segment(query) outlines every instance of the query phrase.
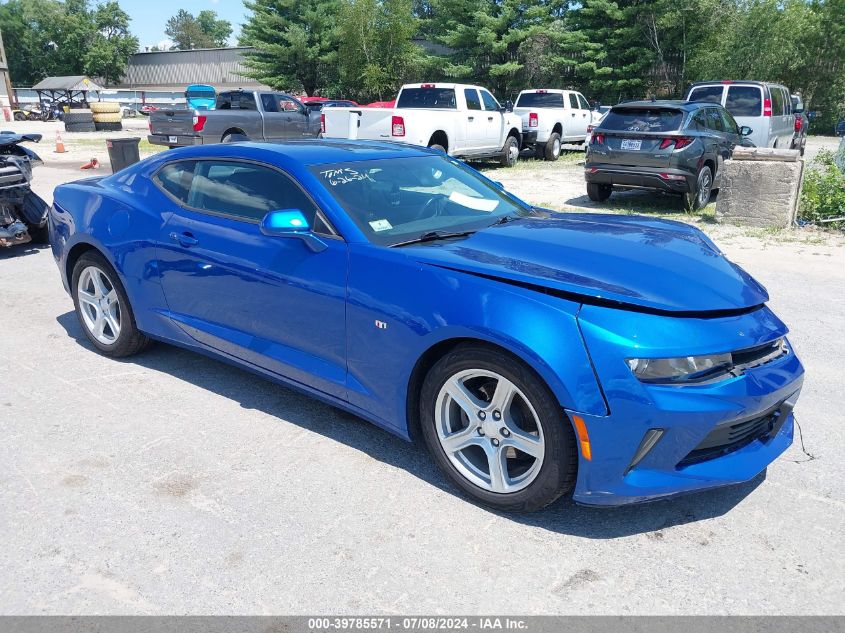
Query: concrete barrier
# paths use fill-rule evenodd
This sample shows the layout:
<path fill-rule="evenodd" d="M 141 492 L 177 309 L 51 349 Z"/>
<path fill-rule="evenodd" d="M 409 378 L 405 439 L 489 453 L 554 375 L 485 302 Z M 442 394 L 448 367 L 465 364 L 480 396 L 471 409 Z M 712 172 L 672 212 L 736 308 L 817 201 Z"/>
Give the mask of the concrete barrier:
<path fill-rule="evenodd" d="M 796 217 L 805 163 L 797 150 L 780 150 L 765 148 L 754 148 L 736 147 L 732 158 L 724 162 L 721 184 L 716 207 L 716 220 L 722 222 L 758 227 L 786 228 L 792 226 Z"/>

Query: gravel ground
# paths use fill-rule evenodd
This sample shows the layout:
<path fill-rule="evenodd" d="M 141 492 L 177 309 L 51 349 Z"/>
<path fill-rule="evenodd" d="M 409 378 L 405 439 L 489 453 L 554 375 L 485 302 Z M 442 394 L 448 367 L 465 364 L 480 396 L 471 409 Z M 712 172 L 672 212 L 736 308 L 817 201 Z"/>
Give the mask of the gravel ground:
<path fill-rule="evenodd" d="M 845 356 L 845 239 L 811 231 L 762 233 L 703 224 L 725 251 L 769 288 L 773 309 L 792 327 L 792 341 L 808 372 L 797 411 L 808 456 L 797 442 L 761 476 L 748 484 L 646 505 L 616 509 L 586 509 L 564 501 L 537 515 L 502 515 L 477 507 L 454 493 L 421 450 L 344 413 L 232 367 L 162 344 L 126 362 L 97 355 L 84 339 L 48 249 L 23 247 L 0 252 L 0 321 L 5 325 L 0 367 L 0 543 L 0 614 L 219 614 L 408 613 L 633 614 L 842 614 L 845 601 L 845 516 L 842 367 Z M 496 170 L 520 196 L 563 200 L 583 182 L 538 170 Z M 38 169 L 35 187 L 47 198 L 53 185 L 79 176 L 78 167 L 60 163 Z"/>

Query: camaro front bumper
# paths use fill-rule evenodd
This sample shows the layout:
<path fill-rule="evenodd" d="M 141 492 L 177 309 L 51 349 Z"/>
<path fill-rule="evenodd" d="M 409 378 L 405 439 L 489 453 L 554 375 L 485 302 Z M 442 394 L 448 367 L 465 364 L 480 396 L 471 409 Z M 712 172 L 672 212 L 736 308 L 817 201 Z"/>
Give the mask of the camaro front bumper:
<path fill-rule="evenodd" d="M 604 417 L 571 412 L 567 415 L 580 417 L 588 434 L 590 460 L 581 453 L 574 499 L 580 503 L 594 505 L 618 505 L 648 501 L 688 492 L 744 482 L 754 478 L 791 445 L 793 437 L 793 410 L 803 382 L 803 367 L 793 351 L 771 361 L 716 381 L 680 385 L 648 384 L 638 381 L 624 360 L 631 357 L 660 358 L 744 350 L 785 336 L 786 328 L 765 306 L 745 315 L 709 319 L 668 317 L 585 306 L 578 320 L 607 399 L 610 413 Z"/>

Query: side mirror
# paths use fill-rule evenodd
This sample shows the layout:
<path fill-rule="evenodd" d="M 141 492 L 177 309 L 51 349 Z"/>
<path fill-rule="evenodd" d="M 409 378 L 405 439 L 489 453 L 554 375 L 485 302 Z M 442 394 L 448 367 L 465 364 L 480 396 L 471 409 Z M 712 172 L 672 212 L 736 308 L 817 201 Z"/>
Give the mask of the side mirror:
<path fill-rule="evenodd" d="M 750 127 L 746 126 L 741 126 L 739 132 L 741 136 L 745 137 L 750 136 L 753 132 L 753 131 Z"/>
<path fill-rule="evenodd" d="M 511 100 L 507 100 L 505 106 L 506 111 L 508 112 L 512 112 L 514 108 L 514 104 Z"/>
<path fill-rule="evenodd" d="M 503 183 L 499 181 L 492 181 L 494 185 L 498 188 L 502 190 L 506 189 L 505 188 Z"/>
<path fill-rule="evenodd" d="M 312 251 L 319 252 L 327 248 L 325 243 L 312 233 L 308 222 L 302 211 L 298 209 L 284 209 L 267 212 L 260 224 L 260 229 L 263 234 L 272 237 L 301 239 Z"/>

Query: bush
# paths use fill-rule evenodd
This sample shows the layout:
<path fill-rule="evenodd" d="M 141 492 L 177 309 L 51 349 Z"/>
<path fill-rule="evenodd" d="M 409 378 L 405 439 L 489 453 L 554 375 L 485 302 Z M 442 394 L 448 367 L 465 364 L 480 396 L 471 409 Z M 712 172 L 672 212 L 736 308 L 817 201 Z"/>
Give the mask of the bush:
<path fill-rule="evenodd" d="M 845 228 L 845 171 L 837 166 L 837 155 L 830 151 L 822 150 L 810 165 L 805 173 L 799 213 L 799 219 L 809 222 L 818 222 L 835 218 L 844 218 L 840 221 L 822 223 L 828 227 Z"/>

